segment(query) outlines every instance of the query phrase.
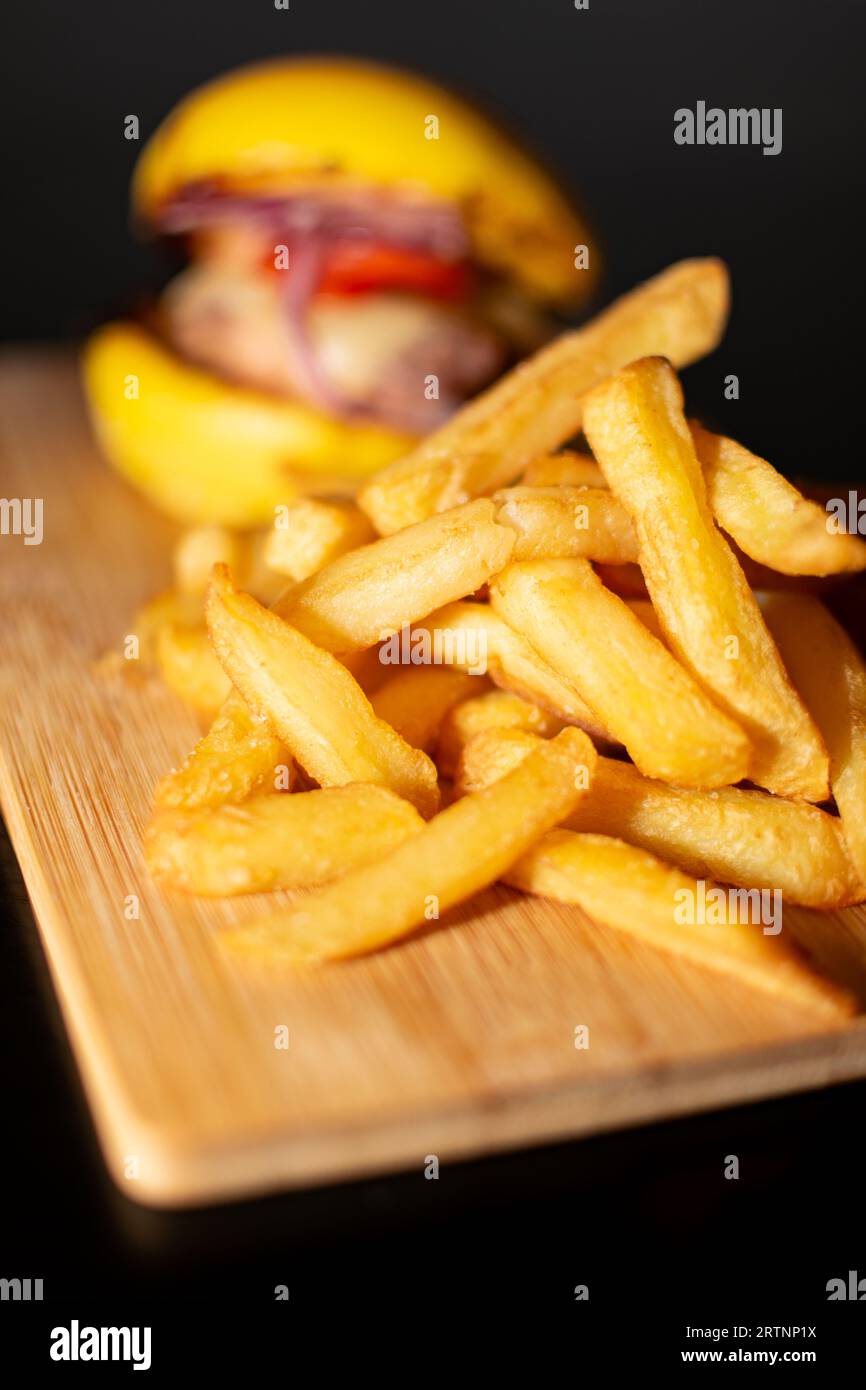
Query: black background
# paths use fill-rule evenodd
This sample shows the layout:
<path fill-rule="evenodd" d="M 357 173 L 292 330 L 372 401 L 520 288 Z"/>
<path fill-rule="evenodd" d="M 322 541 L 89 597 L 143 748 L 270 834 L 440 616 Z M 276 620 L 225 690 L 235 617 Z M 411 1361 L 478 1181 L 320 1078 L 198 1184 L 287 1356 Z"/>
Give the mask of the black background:
<path fill-rule="evenodd" d="M 863 5 L 857 0 L 590 0 L 589 12 L 576 12 L 570 0 L 434 0 L 292 0 L 289 12 L 262 0 L 29 2 L 6 10 L 0 93 L 3 140 L 4 338 L 74 338 L 164 280 L 168 263 L 157 249 L 133 243 L 126 222 L 127 184 L 138 146 L 123 139 L 123 117 L 138 113 L 145 138 L 178 97 L 198 82 L 246 60 L 281 52 L 338 51 L 403 62 L 460 86 L 503 115 L 572 180 L 593 217 L 605 253 L 604 299 L 684 255 L 720 253 L 732 267 L 735 307 L 729 335 L 719 352 L 687 376 L 691 402 L 787 470 L 853 480 L 861 473 L 862 227 L 854 213 L 863 185 Z M 574 1340 L 573 1371 L 591 1347 L 627 1362 L 643 1344 L 638 1328 L 663 1349 L 648 1365 L 675 1365 L 685 1322 L 818 1322 L 822 1368 L 863 1325 L 864 1305 L 826 1304 L 825 1281 L 866 1265 L 862 1198 L 864 1086 L 858 1086 L 447 1170 L 437 1184 L 412 1175 L 174 1217 L 139 1211 L 113 1190 L 104 1176 L 16 869 L 9 860 L 0 939 L 0 1049 L 4 1119 L 0 1273 L 45 1277 L 46 1309 L 0 1306 L 0 1350 L 17 1340 L 47 1366 L 47 1327 L 71 1317 L 105 1322 L 111 1308 L 140 1323 L 151 1305 L 164 1356 L 172 1328 L 197 1326 L 189 1306 L 230 1307 L 207 1346 L 227 1358 L 247 1325 L 261 1356 L 326 1316 L 331 1327 L 321 1353 L 329 1358 L 354 1313 L 368 1318 L 362 1366 L 389 1348 L 398 1311 L 424 1322 L 423 1365 L 454 1317 L 483 1310 L 482 1336 L 488 1348 L 526 1332 L 536 1313 L 561 1320 Z M 682 148 L 673 143 L 673 111 L 702 99 L 710 105 L 784 108 L 784 152 L 773 159 L 752 148 Z M 206 1351 L 181 1333 L 171 1356 L 202 1367 Z M 740 376 L 741 401 L 724 402 L 721 382 L 728 371 Z M 741 1181 L 723 1181 L 723 1158 L 740 1154 Z M 588 1281 L 591 1303 L 574 1304 L 571 1289 Z M 277 1282 L 291 1286 L 289 1305 L 272 1303 Z"/>
<path fill-rule="evenodd" d="M 605 258 L 604 299 L 681 257 L 715 252 L 725 257 L 733 273 L 734 314 L 723 349 L 688 376 L 692 404 L 784 469 L 846 480 L 859 474 L 850 419 L 862 396 L 859 354 L 863 316 L 862 223 L 853 213 L 863 191 L 863 61 L 866 15 L 862 0 L 594 0 L 580 13 L 569 0 L 295 0 L 288 11 L 276 10 L 270 0 L 29 1 L 7 9 L 0 100 L 4 150 L 5 338 L 76 336 L 166 277 L 166 262 L 154 248 L 133 243 L 127 223 L 128 181 L 140 145 L 124 139 L 124 116 L 138 114 L 143 141 L 180 97 L 199 82 L 246 61 L 278 53 L 338 51 L 405 63 L 459 87 L 503 117 L 567 176 L 594 217 Z M 702 99 L 710 106 L 783 108 L 783 153 L 769 158 L 756 147 L 683 147 L 673 143 L 673 111 Z M 724 403 L 721 382 L 728 371 L 740 376 L 740 401 Z"/>

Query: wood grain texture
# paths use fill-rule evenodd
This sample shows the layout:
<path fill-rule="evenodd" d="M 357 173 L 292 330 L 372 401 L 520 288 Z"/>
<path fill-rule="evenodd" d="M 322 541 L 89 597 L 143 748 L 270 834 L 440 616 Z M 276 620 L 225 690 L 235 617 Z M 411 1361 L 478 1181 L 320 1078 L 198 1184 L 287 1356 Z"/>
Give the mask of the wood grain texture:
<path fill-rule="evenodd" d="M 812 1015 L 596 926 L 576 910 L 495 888 L 421 935 L 374 957 L 292 977 L 233 963 L 215 945 L 217 928 L 260 911 L 262 900 L 200 901 L 155 889 L 142 869 L 139 846 L 154 782 L 187 752 L 198 733 L 191 716 L 157 682 L 101 674 L 94 663 L 108 648 L 118 650 L 136 606 L 169 581 L 172 529 L 106 469 L 89 439 L 72 360 L 61 354 L 20 353 L 6 358 L 0 371 L 0 496 L 44 498 L 44 543 L 27 547 L 19 536 L 0 536 L 0 797 L 31 897 L 109 1168 L 133 1200 L 176 1205 L 402 1167 L 421 1169 L 429 1153 L 445 1164 L 459 1157 L 620 1126 L 866 1074 L 866 1028 L 859 1018 L 830 1030 Z M 839 979 L 866 1000 L 866 913 L 856 909 L 828 917 L 792 910 L 785 921 Z M 588 1024 L 591 1047 L 575 1050 L 574 1029 Z M 288 1051 L 273 1046 L 278 1025 L 289 1028 Z M 124 915 L 131 894 L 141 903 L 137 921 Z"/>

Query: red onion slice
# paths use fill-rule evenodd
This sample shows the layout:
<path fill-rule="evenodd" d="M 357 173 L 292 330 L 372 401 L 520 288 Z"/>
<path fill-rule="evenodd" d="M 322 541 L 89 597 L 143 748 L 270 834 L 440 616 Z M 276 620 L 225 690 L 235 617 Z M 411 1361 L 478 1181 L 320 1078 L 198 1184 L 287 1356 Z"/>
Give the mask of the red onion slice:
<path fill-rule="evenodd" d="M 157 224 L 165 233 L 180 233 L 233 221 L 253 222 L 274 236 L 274 246 L 286 244 L 289 254 L 288 270 L 277 272 L 285 278 L 280 290 L 299 391 L 327 412 L 349 418 L 379 418 L 374 408 L 345 396 L 326 378 L 311 342 L 308 329 L 309 304 L 315 294 L 330 249 L 336 241 L 368 239 L 428 252 L 442 259 L 463 259 L 469 254 L 469 240 L 459 208 L 445 202 L 382 190 L 358 190 L 350 194 L 302 194 L 283 196 L 250 197 L 221 193 L 215 184 L 187 186 L 166 206 Z M 394 423 L 406 428 L 406 415 Z"/>

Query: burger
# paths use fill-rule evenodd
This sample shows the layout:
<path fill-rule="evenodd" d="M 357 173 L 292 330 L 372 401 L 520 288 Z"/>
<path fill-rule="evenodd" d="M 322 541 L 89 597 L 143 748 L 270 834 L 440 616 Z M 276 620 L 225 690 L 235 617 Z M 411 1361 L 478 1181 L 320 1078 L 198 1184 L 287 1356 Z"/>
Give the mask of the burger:
<path fill-rule="evenodd" d="M 149 233 L 175 240 L 187 262 L 142 322 L 116 322 L 99 329 L 84 349 L 84 379 L 96 432 L 109 459 L 152 500 L 178 519 L 250 526 L 271 519 L 274 506 L 301 492 L 351 491 L 366 476 L 403 453 L 515 360 L 552 335 L 556 312 L 577 308 L 590 289 L 594 268 L 583 221 L 547 171 L 472 106 L 427 80 L 395 69 L 344 58 L 316 57 L 254 64 L 191 93 L 164 121 L 140 155 L 132 183 L 133 220 Z"/>

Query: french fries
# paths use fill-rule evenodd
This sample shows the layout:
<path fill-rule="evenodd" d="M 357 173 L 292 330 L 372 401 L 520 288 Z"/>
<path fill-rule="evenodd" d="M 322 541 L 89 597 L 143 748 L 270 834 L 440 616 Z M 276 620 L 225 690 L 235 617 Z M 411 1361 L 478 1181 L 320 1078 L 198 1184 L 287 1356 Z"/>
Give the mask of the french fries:
<path fill-rule="evenodd" d="M 275 606 L 281 616 L 319 646 L 332 652 L 349 652 L 371 647 L 386 635 L 428 615 L 434 609 L 476 591 L 506 564 L 515 544 L 515 531 L 498 521 L 493 501 L 483 499 L 434 517 L 395 535 L 362 547 L 334 561 L 291 592 Z"/>
<path fill-rule="evenodd" d="M 621 741 L 643 773 L 687 786 L 709 788 L 727 785 L 748 776 L 752 753 L 749 739 L 736 723 L 716 707 L 690 675 L 618 597 L 605 588 L 585 559 L 522 562 L 510 566 L 490 584 L 492 609 L 526 639 L 559 676 L 577 691 L 612 737 Z"/>
<path fill-rule="evenodd" d="M 494 503 L 483 500 L 397 536 L 363 547 L 335 561 L 305 583 L 291 588 L 274 606 L 274 612 L 326 650 L 335 650 L 367 687 L 366 671 L 378 664 L 369 651 L 388 631 L 399 631 L 415 617 L 426 615 L 440 600 L 477 589 L 496 568 L 505 563 L 514 545 L 514 531 L 496 521 Z M 156 795 L 156 807 L 217 805 L 223 800 L 240 801 L 269 777 L 280 758 L 280 743 L 236 701 L 180 769 L 161 782 Z M 368 780 L 358 771 L 352 780 Z"/>
<path fill-rule="evenodd" d="M 824 576 L 866 570 L 866 542 L 857 535 L 830 532 L 827 513 L 817 502 L 807 499 L 770 464 L 730 438 L 711 433 L 696 422 L 689 421 L 692 438 L 704 474 L 709 501 L 717 522 L 747 556 L 768 568 L 784 574 Z"/>
<path fill-rule="evenodd" d="M 637 558 L 637 543 L 630 519 L 617 498 L 607 489 L 583 487 L 520 487 L 501 490 L 492 497 L 498 508 L 498 518 L 516 530 L 517 537 L 511 557 L 513 561 L 540 558 L 583 557 L 596 561 L 617 565 L 636 562 Z"/>
<path fill-rule="evenodd" d="M 436 762 L 442 776 L 454 777 L 464 749 L 477 734 L 491 730 L 519 729 L 549 738 L 563 727 L 562 721 L 532 703 L 509 691 L 498 689 L 464 700 L 453 707 L 442 722 L 436 752 Z"/>
<path fill-rule="evenodd" d="M 438 634 L 443 652 L 449 663 L 465 670 L 474 670 L 488 674 L 497 686 L 513 692 L 567 723 L 578 724 L 595 737 L 604 738 L 608 736 L 584 700 L 541 659 L 527 641 L 514 631 L 485 603 L 457 602 L 438 610 L 412 629 L 412 634 Z"/>
<path fill-rule="evenodd" d="M 389 854 L 346 875 L 281 912 L 223 936 L 227 945 L 236 951 L 293 966 L 304 966 L 361 954 L 393 942 L 498 879 L 537 838 L 563 818 L 577 804 L 592 773 L 596 753 L 587 735 L 571 727 L 534 749 L 520 766 L 487 790 L 452 804 Z"/>
<path fill-rule="evenodd" d="M 651 852 L 691 874 L 748 888 L 779 890 L 790 904 L 822 909 L 836 909 L 865 901 L 866 887 L 851 860 L 840 820 L 813 806 L 753 790 L 727 788 L 709 792 L 685 790 L 642 776 L 633 765 L 599 756 L 589 793 L 566 823 L 568 828 L 614 836 Z M 463 747 L 454 781 L 459 794 L 480 790 L 518 764 L 537 743 L 537 735 L 513 728 L 480 732 Z"/>
<path fill-rule="evenodd" d="M 602 470 L 590 455 L 568 450 L 556 454 L 543 456 L 532 461 L 523 472 L 519 481 L 525 486 L 542 487 L 564 486 L 606 488 L 607 484 Z"/>
<path fill-rule="evenodd" d="M 168 623 L 159 630 L 156 641 L 156 661 L 165 684 L 203 719 L 214 719 L 231 691 L 231 685 L 214 654 L 205 627 L 191 627 Z"/>
<path fill-rule="evenodd" d="M 748 895 L 726 894 L 714 884 L 698 883 L 648 853 L 622 841 L 601 835 L 555 830 L 548 833 L 505 874 L 505 881 L 515 888 L 576 905 L 598 922 L 643 940 L 662 950 L 687 956 L 697 964 L 731 975 L 758 989 L 827 1014 L 845 1017 L 854 1011 L 854 1000 L 839 988 L 815 975 L 781 936 L 764 934 L 754 915 Z M 715 910 L 702 921 L 690 921 L 689 904 L 709 901 Z"/>
<path fill-rule="evenodd" d="M 848 848 L 862 882 L 866 884 L 866 664 L 857 647 L 820 601 L 812 596 L 774 593 L 766 598 L 762 612 L 794 682 L 822 732 L 829 751 L 831 788 L 838 808 Z"/>
<path fill-rule="evenodd" d="M 184 808 L 188 811 L 241 802 L 258 790 L 281 790 L 292 779 L 291 757 L 280 739 L 272 733 L 264 719 L 251 713 L 241 697 L 234 690 L 225 702 L 208 731 L 181 766 L 163 779 L 157 786 L 154 801 L 155 811 Z"/>
<path fill-rule="evenodd" d="M 224 563 L 234 572 L 239 572 L 243 562 L 243 547 L 237 534 L 222 526 L 214 524 L 187 528 L 182 534 L 175 547 L 173 559 L 175 586 L 179 593 L 197 596 L 203 599 L 209 583 L 214 564 Z"/>
<path fill-rule="evenodd" d="M 144 838 L 145 861 L 152 876 L 163 885 L 199 895 L 223 896 L 317 885 L 383 855 L 425 824 L 417 809 L 382 786 L 351 784 L 339 787 L 286 794 L 272 792 L 251 797 L 243 803 L 193 811 L 165 811 L 155 816 Z"/>
<path fill-rule="evenodd" d="M 654 357 L 630 365 L 590 394 L 585 403 L 584 429 L 611 486 L 631 516 L 637 534 L 640 563 L 652 601 L 673 652 L 714 700 L 746 729 L 755 748 L 750 777 L 775 793 L 818 802 L 828 796 L 828 757 L 819 733 L 790 681 L 739 564 L 714 523 L 700 466 L 684 416 L 682 391 L 670 363 Z"/>
<path fill-rule="evenodd" d="M 479 678 L 450 666 L 408 666 L 400 669 L 386 680 L 371 696 L 371 703 L 376 716 L 391 726 L 412 746 L 429 752 L 436 742 L 442 724 L 454 706 L 474 695 L 479 687 Z"/>
<path fill-rule="evenodd" d="M 236 955 L 294 967 L 357 956 L 394 942 L 495 881 L 579 907 L 598 922 L 825 1015 L 845 1016 L 853 1002 L 776 935 L 781 903 L 835 910 L 866 899 L 866 662 L 818 601 L 798 592 L 764 594 L 764 618 L 749 583 L 812 585 L 866 568 L 866 543 L 829 532 L 823 511 L 742 446 L 686 422 L 680 385 L 666 356 L 685 364 L 715 346 L 727 315 L 727 275 L 719 262 L 684 261 L 625 297 L 593 322 L 544 349 L 365 486 L 358 503 L 303 499 L 286 505 L 283 526 L 249 539 L 212 526 L 185 533 L 175 554 L 176 590 L 155 600 L 138 619 L 143 655 L 212 727 L 180 768 L 159 784 L 144 846 L 148 868 L 164 887 L 217 896 L 300 888 L 313 892 L 222 938 Z M 677 906 L 700 899 L 722 904 L 715 917 L 680 918 Z M 551 453 L 582 427 L 594 454 Z M 765 896 L 773 897 L 772 931 L 762 928 Z M 840 816 L 818 808 L 832 788 Z M 236 588 L 225 562 L 240 566 Z"/>
<path fill-rule="evenodd" d="M 303 581 L 340 556 L 375 539 L 375 532 L 368 518 L 353 502 L 342 500 L 332 501 L 314 498 L 298 498 L 284 507 L 274 525 L 267 534 L 263 554 L 264 563 L 272 570 L 296 582 Z"/>
<path fill-rule="evenodd" d="M 728 315 L 729 287 L 727 270 L 721 261 L 709 258 L 681 261 L 624 296 L 582 328 L 564 335 L 507 374 L 404 457 L 375 475 L 360 492 L 359 503 L 383 536 L 513 482 L 534 458 L 558 447 L 579 431 L 583 416 L 583 396 L 607 376 L 637 358 L 656 353 L 682 367 L 712 351 L 721 337 Z"/>
<path fill-rule="evenodd" d="M 415 805 L 425 815 L 433 815 L 439 804 L 436 768 L 423 752 L 410 746 L 391 727 L 376 717 L 366 695 L 343 665 L 250 596 L 236 591 L 225 567 L 216 566 L 206 602 L 208 629 L 221 664 L 251 710 L 265 718 L 272 731 L 283 741 L 299 764 L 323 787 L 359 781 L 386 786 Z"/>
<path fill-rule="evenodd" d="M 135 616 L 128 637 L 134 637 L 137 643 L 138 659 L 145 667 L 157 665 L 160 634 L 167 625 L 201 628 L 203 620 L 203 601 L 201 595 L 169 590 L 157 595 L 139 609 Z"/>

